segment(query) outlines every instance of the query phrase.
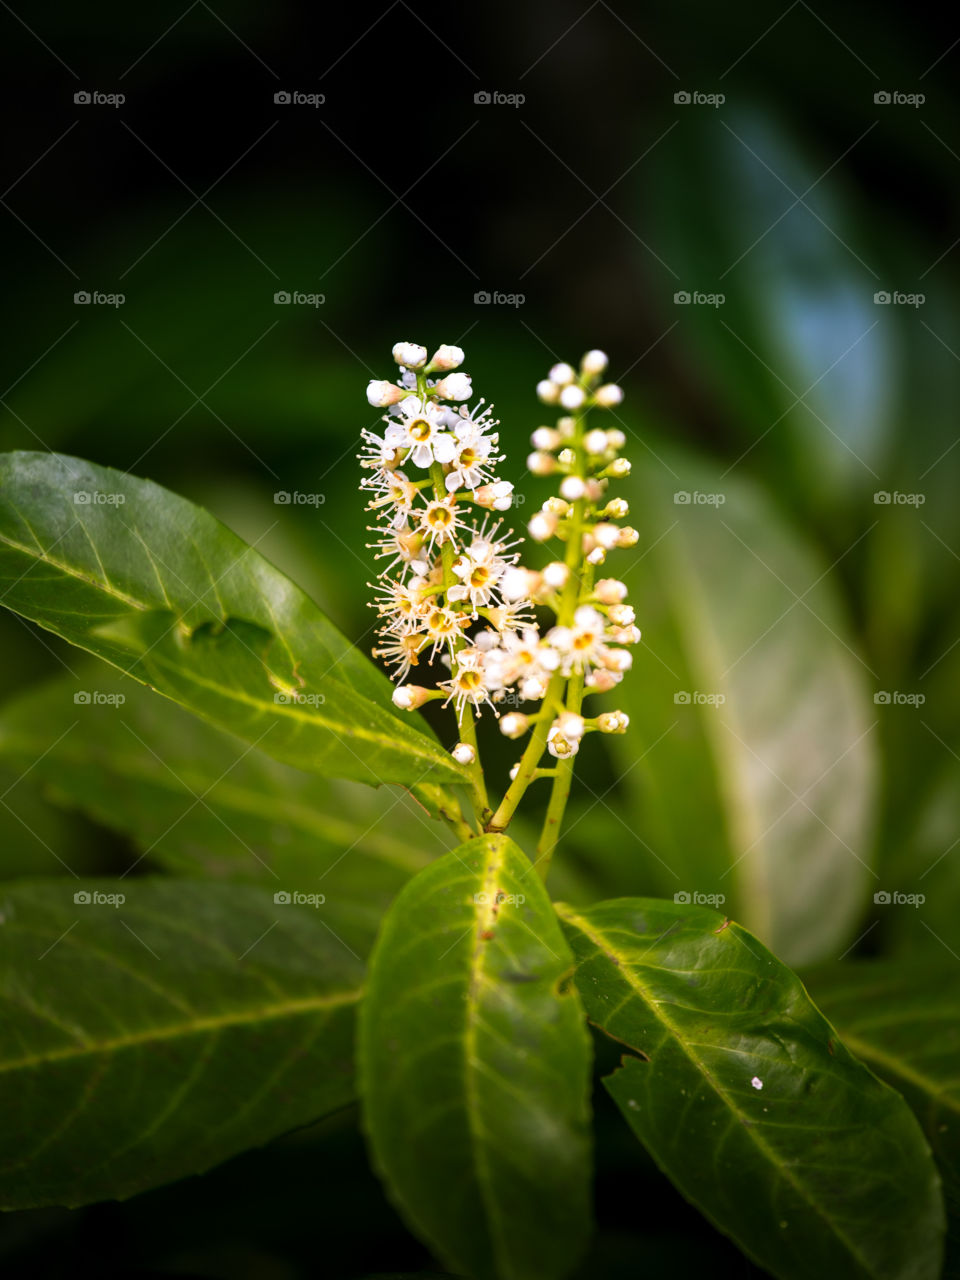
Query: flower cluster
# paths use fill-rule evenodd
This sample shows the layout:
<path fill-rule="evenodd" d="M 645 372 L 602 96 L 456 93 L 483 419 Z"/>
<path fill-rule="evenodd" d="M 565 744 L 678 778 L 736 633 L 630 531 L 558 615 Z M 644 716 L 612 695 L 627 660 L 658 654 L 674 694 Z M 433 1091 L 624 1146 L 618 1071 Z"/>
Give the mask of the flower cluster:
<path fill-rule="evenodd" d="M 638 535 L 616 523 L 628 513 L 623 499 L 606 499 L 609 479 L 628 474 L 630 464 L 617 456 L 625 437 L 617 430 L 585 430 L 587 410 L 619 404 L 619 387 L 594 385 L 607 360 L 599 351 L 585 356 L 578 376 L 570 365 L 556 365 L 538 390 L 541 400 L 566 410 L 555 426 L 535 430 L 528 467 L 535 475 L 561 474 L 560 491 L 529 521 L 528 532 L 535 542 L 565 541 L 566 554 L 537 571 L 519 564 L 519 544 L 498 514 L 513 506 L 513 485 L 499 478 L 499 424 L 482 398 L 471 407 L 472 380 L 459 369 L 465 354 L 456 346 L 442 345 L 428 361 L 426 347 L 399 342 L 392 351 L 400 372 L 394 381 L 371 381 L 366 391 L 370 405 L 385 409 L 383 432 L 363 431 L 362 488 L 369 494 L 368 509 L 377 515 L 375 549 L 386 564 L 379 577 L 374 605 L 381 619 L 374 655 L 393 667 L 395 705 L 410 711 L 437 697 L 455 704 L 463 739 L 453 750 L 460 763 L 474 764 L 473 714 L 490 705 L 508 738 L 522 738 L 537 721 L 543 725 L 543 746 L 558 758 L 575 754 L 585 731 L 624 732 L 627 717 L 613 711 L 589 720 L 578 713 L 583 692 L 612 689 L 630 665 L 628 646 L 640 638 L 623 584 L 609 577 L 594 583 L 594 571 L 612 547 L 633 545 Z M 436 660 L 446 669 L 432 685 L 409 683 L 409 675 Z M 500 716 L 502 706 L 543 703 L 529 715 L 514 710 Z M 554 624 L 542 631 L 536 612 L 554 614 Z M 562 699 L 566 685 L 574 689 L 575 711 Z"/>

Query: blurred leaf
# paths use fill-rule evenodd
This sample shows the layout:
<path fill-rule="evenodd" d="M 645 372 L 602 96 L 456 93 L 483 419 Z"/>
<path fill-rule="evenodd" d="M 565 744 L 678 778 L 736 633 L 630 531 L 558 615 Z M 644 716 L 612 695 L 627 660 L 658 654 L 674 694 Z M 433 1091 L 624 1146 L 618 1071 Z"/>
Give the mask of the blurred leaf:
<path fill-rule="evenodd" d="M 890 288 L 844 194 L 826 178 L 833 154 L 807 159 L 766 109 L 725 109 L 721 112 L 689 112 L 667 146 L 651 156 L 655 172 L 645 186 L 653 195 L 653 238 L 676 275 L 675 290 L 724 296 L 721 304 L 663 308 L 681 327 L 674 340 L 695 356 L 696 375 L 707 382 L 706 395 L 723 397 L 741 447 L 754 448 L 776 468 L 784 483 L 806 506 L 843 493 L 880 489 L 878 469 L 888 447 L 899 376 L 897 346 L 873 293 Z M 696 195 L 691 193 L 690 174 L 697 174 Z"/>
<path fill-rule="evenodd" d="M 134 682 L 87 663 L 80 681 L 67 678 L 52 681 L 0 709 L 0 759 L 29 769 L 29 776 L 44 783 L 53 802 L 78 810 L 112 830 L 128 835 L 151 862 L 184 876 L 261 882 L 275 889 L 319 892 L 351 918 L 350 945 L 368 950 L 383 912 L 407 879 L 450 845 L 441 830 L 406 791 L 369 790 L 360 785 L 321 779 L 268 758 Z M 42 851 L 34 855 L 29 871 L 38 875 L 52 860 Z"/>
<path fill-rule="evenodd" d="M 620 1069 L 603 1081 L 635 1133 L 676 1186 L 751 1257 L 781 1280 L 818 1280 L 825 1275 L 893 1280 L 932 1280 L 939 1275 L 943 1215 L 937 1175 L 922 1133 L 900 1095 L 882 1084 L 849 1053 L 808 998 L 799 979 L 745 931 L 708 909 L 637 898 L 610 901 L 581 912 L 557 908 L 578 963 L 576 980 L 590 1020 L 627 1048 Z"/>
<path fill-rule="evenodd" d="M 642 859 L 644 869 L 660 892 L 724 895 L 726 908 L 791 964 L 804 964 L 842 950 L 873 883 L 871 818 L 876 767 L 865 665 L 856 652 L 824 566 L 756 488 L 691 457 L 658 449 L 666 465 L 652 461 L 634 469 L 631 500 L 644 551 L 625 572 L 644 635 L 629 676 L 616 690 L 616 699 L 632 717 L 629 734 L 611 739 L 634 811 L 626 825 L 639 834 L 641 847 L 624 845 L 632 864 Z"/>
<path fill-rule="evenodd" d="M 947 1275 L 960 1275 L 960 995 L 957 962 L 919 964 L 900 961 L 854 962 L 811 976 L 808 984 L 820 1007 L 841 1034 L 846 1045 L 884 1079 L 903 1093 L 924 1129 L 942 1176 L 950 1220 Z"/>
<path fill-rule="evenodd" d="M 252 887 L 125 879 L 61 883 L 23 883 L 0 890 L 0 1002 L 3 1006 L 0 1070 L 7 1080 L 0 1157 L 0 1199 L 6 1209 L 58 1204 L 73 1206 L 106 1198 L 120 1198 L 198 1171 L 346 1104 L 351 1098 L 353 1024 L 363 967 L 306 908 L 275 905 L 268 890 Z M 126 896 L 122 903 L 76 901 L 75 893 Z"/>
<path fill-rule="evenodd" d="M 359 1039 L 360 1090 L 374 1159 L 409 1223 L 453 1268 L 484 1280 L 546 1280 L 568 1274 L 585 1246 L 589 1227 L 589 1107 L 590 1042 L 575 991 L 562 981 L 573 963 L 544 889 L 517 846 L 505 837 L 487 836 L 468 843 L 429 866 L 408 884 L 389 912 L 371 961 Z"/>
<path fill-rule="evenodd" d="M 2 603 L 102 658 L 279 758 L 312 770 L 364 781 L 418 783 L 428 774 L 439 780 L 461 781 L 463 774 L 418 718 L 401 721 L 391 706 L 388 681 L 346 640 L 298 588 L 206 512 L 151 483 L 71 458 L 16 452 L 0 458 L 0 576 L 7 586 Z"/>

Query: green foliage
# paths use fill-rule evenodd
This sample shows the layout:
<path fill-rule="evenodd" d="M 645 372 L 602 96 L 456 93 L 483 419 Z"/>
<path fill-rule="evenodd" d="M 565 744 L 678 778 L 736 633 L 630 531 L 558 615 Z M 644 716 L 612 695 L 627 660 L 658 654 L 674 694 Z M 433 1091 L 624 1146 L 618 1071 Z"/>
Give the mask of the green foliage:
<path fill-rule="evenodd" d="M 469 843 L 444 856 L 410 882 L 386 916 L 371 964 L 360 1029 L 359 1067 L 366 1126 L 375 1159 L 404 1215 L 454 1268 L 487 1280 L 548 1280 L 568 1274 L 585 1246 L 589 1227 L 589 1042 L 577 994 L 568 979 L 572 962 L 550 902 L 531 865 L 509 838 L 490 836 Z"/>

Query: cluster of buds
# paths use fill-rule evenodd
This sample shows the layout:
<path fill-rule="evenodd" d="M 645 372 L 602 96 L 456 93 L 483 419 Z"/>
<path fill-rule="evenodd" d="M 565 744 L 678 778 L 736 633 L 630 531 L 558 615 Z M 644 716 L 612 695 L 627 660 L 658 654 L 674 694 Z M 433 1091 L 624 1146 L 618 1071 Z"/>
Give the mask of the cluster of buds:
<path fill-rule="evenodd" d="M 370 494 L 368 508 L 379 517 L 374 548 L 387 563 L 380 575 L 373 604 L 382 620 L 373 654 L 393 667 L 395 705 L 410 711 L 435 698 L 454 703 L 463 739 L 452 751 L 459 763 L 476 763 L 472 715 L 488 705 L 498 717 L 505 737 L 522 738 L 536 722 L 552 721 L 543 741 L 556 758 L 575 754 L 585 731 L 624 732 L 628 718 L 616 711 L 586 720 L 578 711 L 583 693 L 609 691 L 631 665 L 627 647 L 639 638 L 623 584 L 609 577 L 594 583 L 595 569 L 613 547 L 634 545 L 637 533 L 616 523 L 627 514 L 627 503 L 606 496 L 609 479 L 629 473 L 629 464 L 617 455 L 625 440 L 622 431 L 585 430 L 588 409 L 614 406 L 623 396 L 615 385 L 594 387 L 607 359 L 595 350 L 584 357 L 579 377 L 569 365 L 556 365 L 538 391 L 541 399 L 570 411 L 553 427 L 538 428 L 528 466 L 536 474 L 563 474 L 559 496 L 549 499 L 529 524 L 530 537 L 541 544 L 555 538 L 567 543 L 566 555 L 536 571 L 519 564 L 518 542 L 496 514 L 513 506 L 513 486 L 495 474 L 501 461 L 497 423 L 482 398 L 471 408 L 472 378 L 459 370 L 465 355 L 459 347 L 442 345 L 428 361 L 426 347 L 400 342 L 392 351 L 400 372 L 394 381 L 372 381 L 366 390 L 370 405 L 385 409 L 383 434 L 364 430 L 361 487 Z M 436 661 L 444 669 L 431 685 L 408 682 L 412 671 Z M 568 683 L 577 689 L 576 711 L 564 710 L 563 691 Z M 540 707 L 499 715 L 504 704 L 539 703 Z M 535 611 L 553 614 L 554 624 L 543 630 Z"/>

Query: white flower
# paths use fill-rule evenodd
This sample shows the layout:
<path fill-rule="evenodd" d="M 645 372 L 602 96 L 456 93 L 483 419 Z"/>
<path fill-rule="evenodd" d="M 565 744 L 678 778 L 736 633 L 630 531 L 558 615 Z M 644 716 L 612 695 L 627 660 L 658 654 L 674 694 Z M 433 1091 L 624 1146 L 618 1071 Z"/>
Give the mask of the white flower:
<path fill-rule="evenodd" d="M 603 522 L 595 526 L 592 533 L 597 544 L 606 550 L 610 550 L 618 545 L 621 529 L 613 523 Z"/>
<path fill-rule="evenodd" d="M 604 372 L 608 364 L 608 357 L 602 350 L 596 349 L 592 349 L 585 354 L 581 361 L 581 368 L 584 373 L 590 375 L 598 375 Z"/>
<path fill-rule="evenodd" d="M 578 476 L 567 476 L 562 482 L 560 488 L 561 495 L 570 502 L 576 501 L 583 497 L 586 491 L 586 486 L 584 480 Z"/>
<path fill-rule="evenodd" d="M 473 499 L 479 505 L 486 508 L 501 511 L 507 510 L 513 505 L 513 498 L 514 486 L 512 482 L 504 481 L 498 481 L 481 486 L 474 492 Z"/>
<path fill-rule="evenodd" d="M 556 758 L 567 758 L 577 754 L 579 747 L 579 739 L 567 737 L 560 726 L 560 722 L 556 721 L 548 731 L 547 748 L 550 754 Z"/>
<path fill-rule="evenodd" d="M 560 394 L 559 400 L 561 405 L 568 410 L 576 410 L 582 406 L 586 398 L 584 390 L 575 384 L 572 384 L 564 387 Z"/>
<path fill-rule="evenodd" d="M 559 388 L 555 383 L 549 380 L 543 380 L 537 383 L 536 391 L 538 398 L 544 403 L 551 404 L 556 403 L 559 395 Z"/>
<path fill-rule="evenodd" d="M 428 371 L 444 371 L 458 368 L 465 358 L 464 352 L 459 346 L 442 344 L 433 355 L 428 366 Z"/>
<path fill-rule="evenodd" d="M 557 525 L 557 518 L 551 513 L 542 511 L 537 513 L 532 517 L 527 526 L 529 535 L 534 541 L 541 542 L 547 541 L 555 533 Z"/>
<path fill-rule="evenodd" d="M 602 615 L 592 606 L 582 605 L 575 612 L 572 627 L 556 626 L 546 635 L 547 642 L 560 653 L 564 675 L 584 671 L 601 660 L 605 652 L 603 641 L 605 621 Z"/>
<path fill-rule="evenodd" d="M 623 448 L 626 442 L 626 437 L 623 431 L 619 429 L 611 429 L 607 431 L 608 446 L 612 450 L 617 450 Z"/>
<path fill-rule="evenodd" d="M 586 433 L 583 440 L 584 449 L 590 454 L 597 455 L 607 452 L 608 446 L 607 433 L 597 428 Z"/>
<path fill-rule="evenodd" d="M 392 701 L 399 708 L 405 710 L 413 710 L 423 705 L 430 697 L 430 690 L 421 686 L 406 684 L 397 687 L 393 692 Z"/>
<path fill-rule="evenodd" d="M 435 460 L 442 463 L 449 462 L 454 456 L 456 449 L 453 437 L 442 430 L 444 410 L 428 401 L 424 403 L 418 396 L 407 396 L 398 406 L 403 419 L 387 426 L 384 438 L 387 445 L 397 449 L 410 449 L 410 459 L 421 469 L 428 469 Z"/>
<path fill-rule="evenodd" d="M 451 493 L 460 488 L 477 489 L 480 485 L 488 482 L 490 468 L 500 460 L 496 454 L 497 436 L 484 434 L 482 422 L 467 418 L 458 421 L 454 429 L 452 454 L 448 460 L 453 468 L 446 478 L 446 487 Z"/>
<path fill-rule="evenodd" d="M 595 584 L 594 594 L 601 603 L 608 604 L 619 604 L 627 597 L 628 590 L 625 584 L 617 579 L 609 578 L 600 580 Z"/>
<path fill-rule="evenodd" d="M 406 393 L 403 389 L 388 381 L 382 380 L 371 380 L 368 384 L 366 392 L 368 402 L 371 406 L 383 408 L 396 403 L 404 397 Z"/>
<path fill-rule="evenodd" d="M 550 381 L 556 385 L 562 387 L 573 382 L 576 375 L 574 370 L 571 365 L 562 362 L 554 365 L 550 370 L 549 375 Z"/>
<path fill-rule="evenodd" d="M 600 732 L 611 734 L 621 734 L 625 732 L 629 724 L 629 717 L 620 710 L 601 713 L 597 718 L 597 727 Z"/>
<path fill-rule="evenodd" d="M 426 506 L 416 511 L 418 526 L 431 553 L 437 544 L 441 546 L 446 542 L 456 542 L 459 531 L 464 527 L 455 498 L 451 495 L 445 499 L 429 501 Z"/>
<path fill-rule="evenodd" d="M 620 404 L 623 399 L 623 391 L 617 384 L 605 384 L 597 389 L 594 395 L 594 403 L 600 407 L 611 408 Z"/>
<path fill-rule="evenodd" d="M 470 375 L 460 372 L 452 372 L 439 381 L 433 389 L 433 393 L 441 399 L 459 401 L 463 401 L 469 399 L 472 393 L 472 384 Z"/>
<path fill-rule="evenodd" d="M 452 749 L 451 754 L 458 763 L 464 765 L 472 765 L 476 759 L 476 752 L 473 746 L 467 743 L 459 742 Z"/>
<path fill-rule="evenodd" d="M 528 569 L 518 566 L 510 566 L 504 573 L 499 584 L 500 593 L 506 601 L 525 601 L 534 597 L 539 589 L 540 583 L 540 575 Z"/>
<path fill-rule="evenodd" d="M 542 572 L 543 581 L 546 585 L 555 590 L 562 590 L 565 586 L 569 576 L 569 568 L 564 562 L 556 561 L 545 566 Z"/>
<path fill-rule="evenodd" d="M 427 352 L 426 348 L 418 344 L 406 342 L 401 342 L 394 345 L 392 353 L 396 363 L 409 369 L 420 369 L 424 364 L 427 357 Z"/>
<path fill-rule="evenodd" d="M 474 609 L 489 604 L 494 590 L 510 561 L 503 556 L 504 544 L 492 538 L 484 537 L 482 533 L 473 539 L 470 545 L 453 563 L 453 571 L 460 580 L 463 590 L 457 594 L 457 599 L 468 599 Z"/>

